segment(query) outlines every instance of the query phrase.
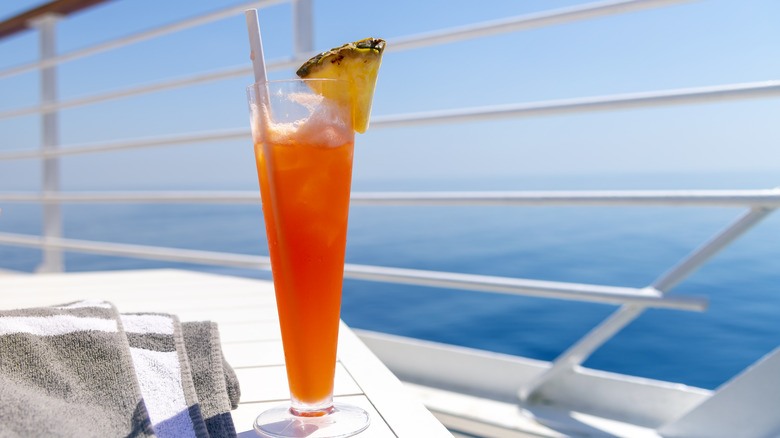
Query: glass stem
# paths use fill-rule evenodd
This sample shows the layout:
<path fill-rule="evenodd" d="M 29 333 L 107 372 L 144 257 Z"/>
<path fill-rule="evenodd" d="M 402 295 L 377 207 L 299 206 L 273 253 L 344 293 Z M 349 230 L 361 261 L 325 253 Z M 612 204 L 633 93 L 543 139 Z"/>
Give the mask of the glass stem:
<path fill-rule="evenodd" d="M 327 398 L 320 402 L 314 404 L 304 403 L 292 396 L 290 412 L 295 416 L 304 417 L 321 417 L 333 413 L 335 409 L 333 402 L 333 398 L 331 393 Z"/>

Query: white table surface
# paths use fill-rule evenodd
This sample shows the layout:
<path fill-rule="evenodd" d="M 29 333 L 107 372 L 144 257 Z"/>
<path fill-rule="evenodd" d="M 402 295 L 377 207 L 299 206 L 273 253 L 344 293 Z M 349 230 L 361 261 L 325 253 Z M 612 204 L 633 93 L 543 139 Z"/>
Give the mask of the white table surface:
<path fill-rule="evenodd" d="M 102 299 L 114 303 L 120 312 L 154 311 L 177 314 L 182 321 L 210 320 L 218 323 L 225 357 L 235 370 L 241 386 L 241 404 L 232 414 L 240 438 L 257 437 L 251 427 L 257 414 L 266 408 L 287 402 L 289 398 L 272 282 L 179 270 L 144 270 L 140 271 L 103 271 L 99 272 L 0 276 L 0 308 L 6 309 L 54 305 L 82 299 Z M 341 325 L 334 398 L 361 406 L 369 412 L 371 420 L 370 428 L 357 436 L 361 438 L 431 438 L 452 436 L 433 416 L 370 351 L 347 326 Z"/>

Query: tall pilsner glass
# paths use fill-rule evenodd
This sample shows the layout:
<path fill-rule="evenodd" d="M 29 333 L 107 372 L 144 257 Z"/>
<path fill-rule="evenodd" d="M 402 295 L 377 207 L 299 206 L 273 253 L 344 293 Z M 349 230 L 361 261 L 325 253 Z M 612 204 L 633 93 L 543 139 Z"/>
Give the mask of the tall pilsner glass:
<path fill-rule="evenodd" d="M 255 420 L 255 430 L 264 437 L 344 437 L 356 434 L 369 426 L 368 414 L 360 408 L 333 402 L 333 391 L 353 159 L 354 133 L 348 99 L 330 100 L 315 91 L 327 88 L 330 96 L 341 88 L 346 93 L 347 82 L 322 79 L 273 81 L 255 84 L 247 88 L 251 122 L 262 201 L 291 398 L 291 403 L 264 412 Z"/>

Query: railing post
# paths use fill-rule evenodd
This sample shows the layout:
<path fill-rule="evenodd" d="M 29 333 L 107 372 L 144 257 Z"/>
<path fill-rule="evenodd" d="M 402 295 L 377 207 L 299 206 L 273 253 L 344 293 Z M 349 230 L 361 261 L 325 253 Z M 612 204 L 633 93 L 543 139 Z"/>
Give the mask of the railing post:
<path fill-rule="evenodd" d="M 293 14 L 294 34 L 293 38 L 294 42 L 294 53 L 296 57 L 309 54 L 314 50 L 313 23 L 313 9 L 312 0 L 297 0 L 293 2 Z"/>
<path fill-rule="evenodd" d="M 62 250 L 46 245 L 46 239 L 62 237 L 62 221 L 61 206 L 58 201 L 43 201 L 43 228 L 42 232 L 44 239 L 42 262 L 35 271 L 40 272 L 62 272 L 64 268 Z M 40 57 L 42 61 L 56 56 L 56 24 L 60 17 L 58 14 L 47 14 L 32 20 L 31 24 L 39 30 L 39 43 Z M 49 150 L 59 148 L 58 110 L 43 110 L 42 117 L 41 131 L 42 135 L 42 149 Z M 56 193 L 60 191 L 60 173 L 59 158 L 55 156 L 42 159 L 42 191 L 46 194 Z M 41 101 L 42 106 L 50 105 L 56 103 L 58 98 L 56 65 L 40 69 Z"/>

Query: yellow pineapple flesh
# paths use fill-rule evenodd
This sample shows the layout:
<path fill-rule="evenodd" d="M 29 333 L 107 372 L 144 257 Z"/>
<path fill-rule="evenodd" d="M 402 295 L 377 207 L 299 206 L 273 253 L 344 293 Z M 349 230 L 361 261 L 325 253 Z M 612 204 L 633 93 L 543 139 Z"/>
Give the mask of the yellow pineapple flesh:
<path fill-rule="evenodd" d="M 326 86 L 320 86 L 317 91 L 327 98 L 343 102 L 346 98 L 352 106 L 353 129 L 359 133 L 363 133 L 368 129 L 372 100 L 382 56 L 385 46 L 385 41 L 381 39 L 368 38 L 353 43 L 349 43 L 319 54 L 315 56 L 301 66 L 297 72 L 298 77 L 309 79 L 335 79 L 344 80 L 349 83 L 349 96 L 338 95 Z"/>

